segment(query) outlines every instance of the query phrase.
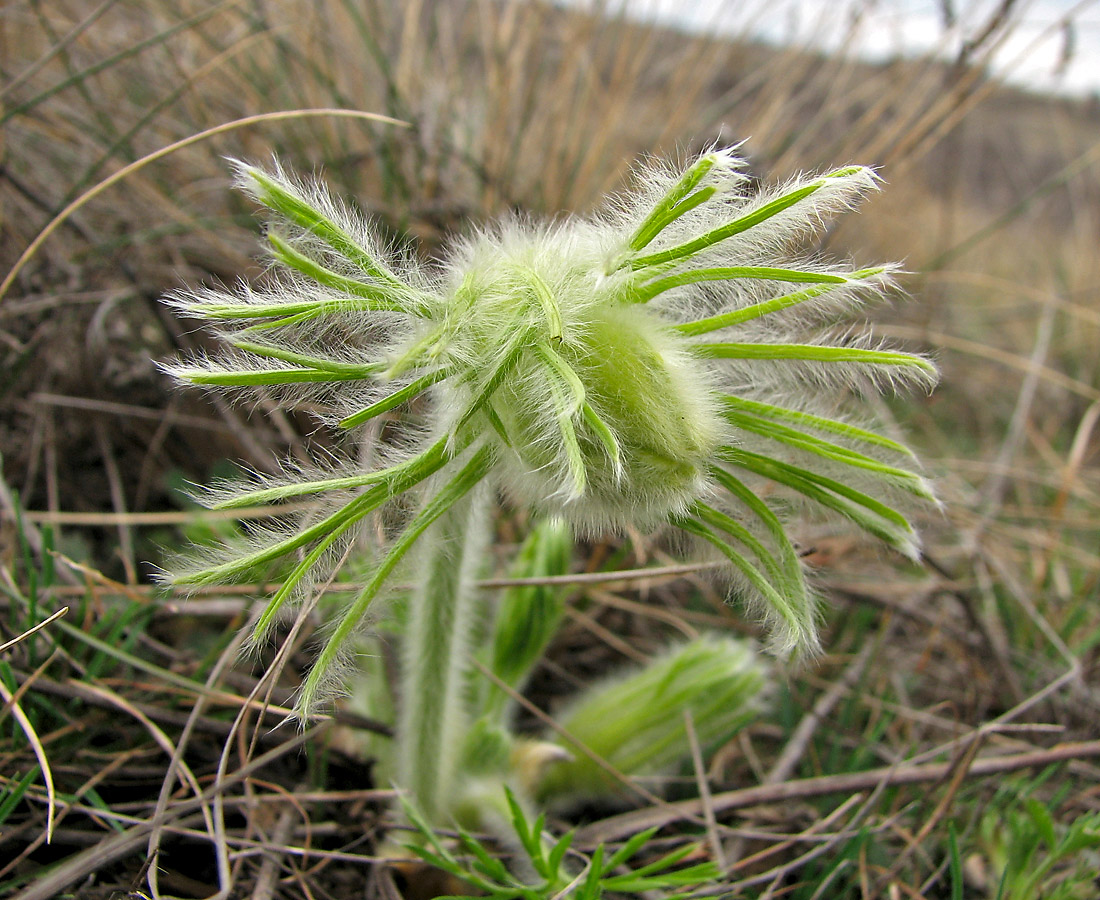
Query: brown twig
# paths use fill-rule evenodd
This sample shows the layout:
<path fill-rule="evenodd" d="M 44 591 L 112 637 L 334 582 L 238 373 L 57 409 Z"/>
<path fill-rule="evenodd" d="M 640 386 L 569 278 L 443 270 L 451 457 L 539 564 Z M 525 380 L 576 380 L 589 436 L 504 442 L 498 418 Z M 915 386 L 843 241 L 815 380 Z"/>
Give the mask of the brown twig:
<path fill-rule="evenodd" d="M 949 777 L 954 771 L 954 763 L 930 764 L 875 768 L 862 772 L 838 774 L 757 786 L 713 795 L 711 801 L 714 812 L 724 812 L 757 805 L 872 789 L 883 783 L 893 786 L 934 783 Z M 702 802 L 696 799 L 664 804 L 611 817 L 579 829 L 576 840 L 578 846 L 590 846 L 618 839 L 653 826 L 663 826 L 682 819 L 697 818 L 702 812 Z M 1100 757 L 1100 740 L 1062 744 L 1050 749 L 977 759 L 965 772 L 966 777 L 981 777 L 1078 759 Z"/>

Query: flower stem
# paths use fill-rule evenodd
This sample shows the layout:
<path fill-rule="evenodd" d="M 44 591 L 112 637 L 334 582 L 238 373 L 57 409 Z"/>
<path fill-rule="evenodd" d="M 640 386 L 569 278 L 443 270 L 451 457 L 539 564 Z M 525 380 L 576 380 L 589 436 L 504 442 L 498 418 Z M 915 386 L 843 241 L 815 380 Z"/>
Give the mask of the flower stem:
<path fill-rule="evenodd" d="M 472 638 L 471 627 L 476 619 L 474 582 L 479 564 L 484 560 L 492 507 L 492 492 L 481 485 L 454 504 L 437 520 L 421 543 L 416 568 L 418 583 L 409 602 L 409 616 L 404 639 L 401 684 L 401 705 L 396 746 L 401 748 L 398 763 L 398 784 L 407 791 L 429 821 L 440 824 L 446 820 L 454 794 L 454 778 L 459 761 L 468 716 L 466 690 Z"/>

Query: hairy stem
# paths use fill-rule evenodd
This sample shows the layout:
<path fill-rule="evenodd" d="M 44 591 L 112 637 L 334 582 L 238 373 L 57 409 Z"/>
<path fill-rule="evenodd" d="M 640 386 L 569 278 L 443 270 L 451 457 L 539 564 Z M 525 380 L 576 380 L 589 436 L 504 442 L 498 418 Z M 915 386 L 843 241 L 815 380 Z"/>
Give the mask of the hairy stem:
<path fill-rule="evenodd" d="M 401 708 L 396 745 L 401 748 L 397 779 L 429 821 L 438 823 L 447 816 L 467 717 L 464 693 L 471 652 L 471 626 L 476 618 L 474 582 L 480 562 L 484 559 L 492 507 L 491 491 L 480 485 L 448 509 L 437 521 L 421 543 L 417 570 L 418 583 L 409 604 L 409 618 L 404 639 L 401 692 Z"/>

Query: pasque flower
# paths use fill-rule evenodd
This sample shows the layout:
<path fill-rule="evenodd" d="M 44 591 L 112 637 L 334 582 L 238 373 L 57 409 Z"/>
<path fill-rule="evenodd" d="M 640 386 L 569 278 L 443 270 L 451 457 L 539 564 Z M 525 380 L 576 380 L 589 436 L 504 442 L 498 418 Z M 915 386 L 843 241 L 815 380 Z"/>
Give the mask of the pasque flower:
<path fill-rule="evenodd" d="M 933 498 L 904 446 L 872 430 L 857 411 L 861 394 L 906 386 L 931 387 L 936 371 L 928 359 L 882 346 L 866 334 L 834 324 L 890 286 L 892 266 L 853 269 L 804 249 L 831 217 L 856 205 L 878 185 L 871 169 L 852 166 L 758 191 L 731 152 L 716 149 L 680 169 L 654 162 L 638 170 L 636 191 L 614 198 L 596 215 L 541 222 L 515 216 L 477 230 L 431 266 L 381 245 L 370 225 L 315 184 L 297 181 L 282 171 L 236 164 L 239 186 L 271 212 L 267 235 L 273 265 L 260 286 L 180 292 L 170 300 L 187 314 L 223 323 L 224 354 L 170 366 L 172 374 L 195 385 L 271 390 L 288 403 L 306 403 L 338 428 L 352 429 L 384 414 L 389 422 L 377 464 L 341 463 L 209 488 L 199 499 L 220 509 L 324 496 L 313 512 L 252 532 L 249 544 L 194 563 L 173 577 L 184 584 L 218 583 L 287 556 L 291 566 L 256 627 L 262 640 L 284 606 L 332 568 L 366 516 L 411 492 L 416 501 L 395 504 L 404 514 L 387 518 L 389 539 L 366 584 L 333 625 L 300 694 L 300 710 L 307 714 L 331 687 L 345 646 L 401 561 L 432 522 L 482 481 L 496 486 L 511 503 L 565 519 L 583 533 L 672 525 L 710 544 L 728 561 L 733 591 L 764 619 L 778 651 L 811 651 L 817 643 L 815 605 L 783 516 L 803 506 L 842 516 L 911 558 L 918 553 L 915 534 L 902 511 L 907 497 Z"/>

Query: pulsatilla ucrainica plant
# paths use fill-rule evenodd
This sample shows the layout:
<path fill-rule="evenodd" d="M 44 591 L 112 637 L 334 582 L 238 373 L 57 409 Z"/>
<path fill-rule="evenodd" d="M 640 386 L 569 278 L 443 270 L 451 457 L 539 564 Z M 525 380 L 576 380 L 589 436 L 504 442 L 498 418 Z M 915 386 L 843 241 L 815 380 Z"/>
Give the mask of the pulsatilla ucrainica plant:
<path fill-rule="evenodd" d="M 339 686 L 349 646 L 399 564 L 416 547 L 421 587 L 410 600 L 407 666 L 452 667 L 470 614 L 462 601 L 484 545 L 486 510 L 500 492 L 511 504 L 568 522 L 580 534 L 671 526 L 702 540 L 727 560 L 733 594 L 764 621 L 776 651 L 812 651 L 817 642 L 815 602 L 783 516 L 804 507 L 842 516 L 907 556 L 917 554 L 917 539 L 903 512 L 907 499 L 933 497 L 906 447 L 872 429 L 857 408 L 862 394 L 905 386 L 931 387 L 936 369 L 926 358 L 882 346 L 866 334 L 834 324 L 891 285 L 891 265 L 855 269 L 804 249 L 830 218 L 855 206 L 878 185 L 871 169 L 850 166 L 764 190 L 753 189 L 734 154 L 723 150 L 703 153 L 683 169 L 654 162 L 639 169 L 635 192 L 614 198 L 596 215 L 539 222 L 516 216 L 474 231 L 431 266 L 381 245 L 368 223 L 316 185 L 295 180 L 279 169 L 236 164 L 238 185 L 271 213 L 266 233 L 273 265 L 260 286 L 179 293 L 170 300 L 188 315 L 221 322 L 226 352 L 171 366 L 176 377 L 201 386 L 268 390 L 348 430 L 385 415 L 388 425 L 370 466 L 351 462 L 211 487 L 199 499 L 221 509 L 323 497 L 310 513 L 251 533 L 247 543 L 185 566 L 172 579 L 188 585 L 224 582 L 286 557 L 285 577 L 255 627 L 254 641 L 264 639 L 284 608 L 332 571 L 366 516 L 387 506 L 386 541 L 363 588 L 331 623 L 298 695 L 298 710 L 306 717 Z M 430 686 L 428 672 L 401 697 L 409 757 L 438 752 L 464 688 L 457 669 Z"/>

